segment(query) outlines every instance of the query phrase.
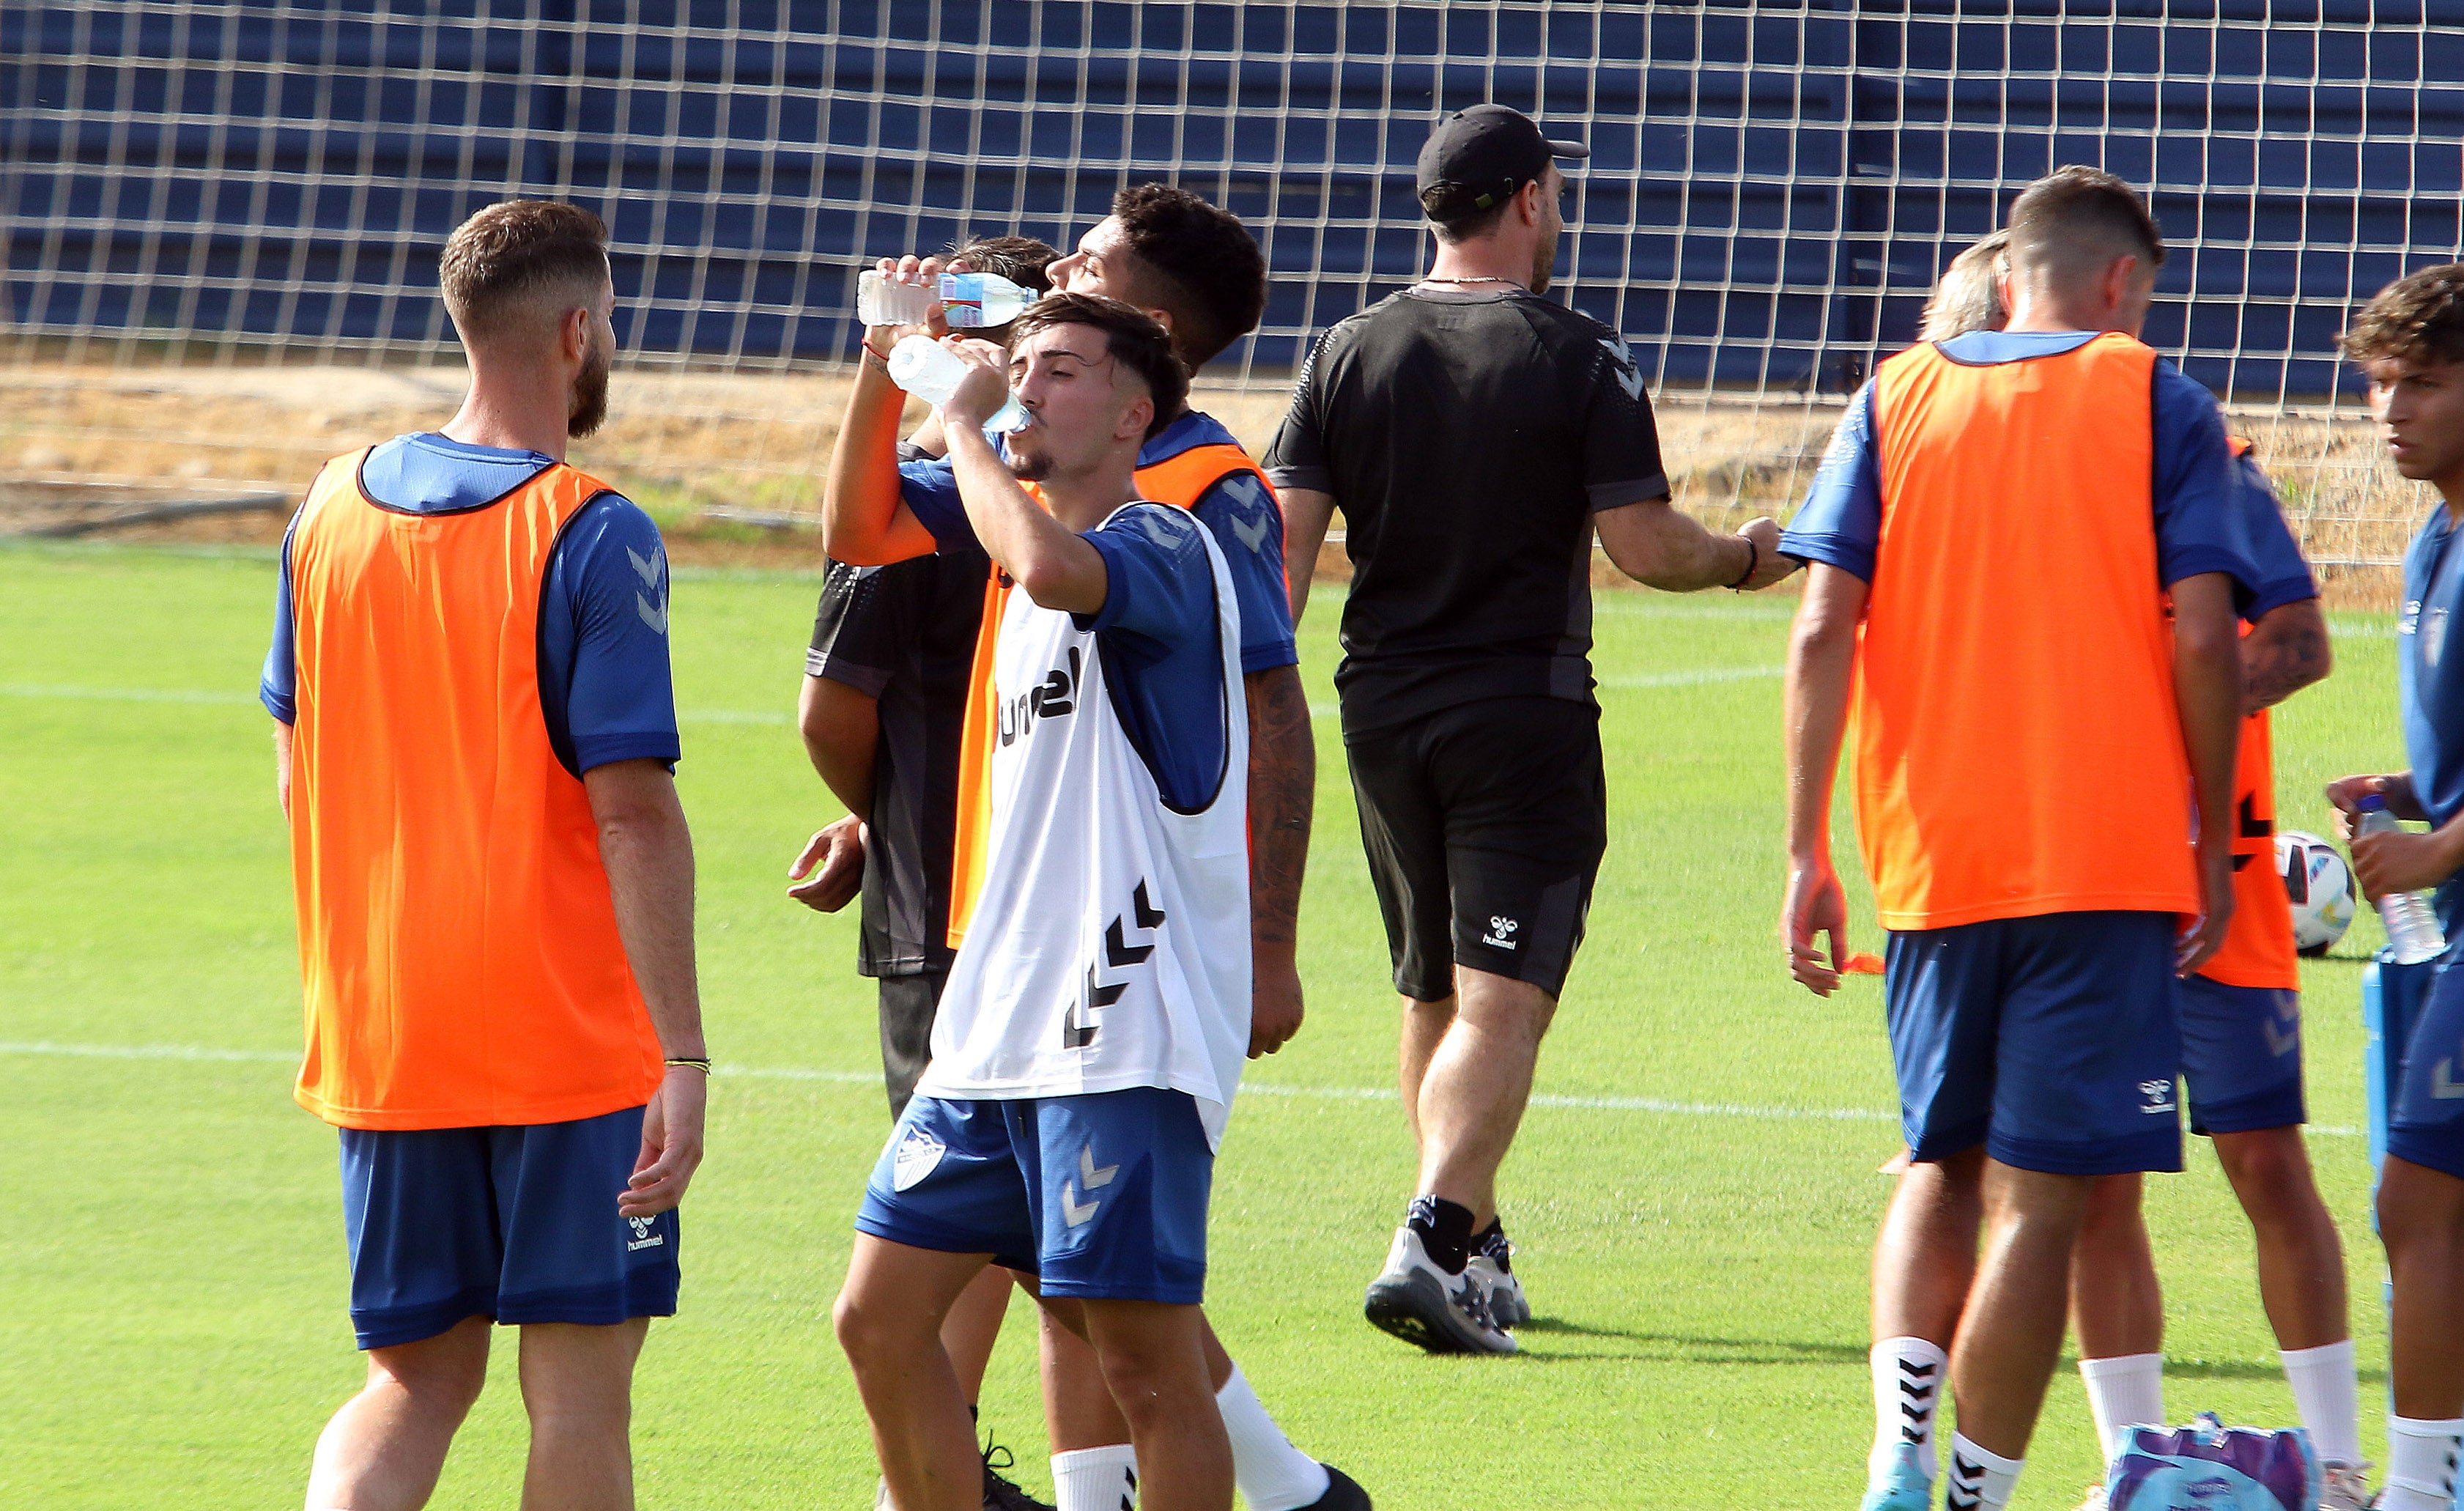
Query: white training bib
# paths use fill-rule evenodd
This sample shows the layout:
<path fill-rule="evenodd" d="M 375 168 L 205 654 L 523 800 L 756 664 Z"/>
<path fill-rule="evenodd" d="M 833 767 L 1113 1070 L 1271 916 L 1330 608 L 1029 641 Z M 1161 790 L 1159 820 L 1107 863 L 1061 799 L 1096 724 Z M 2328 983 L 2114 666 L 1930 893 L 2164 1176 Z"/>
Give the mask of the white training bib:
<path fill-rule="evenodd" d="M 1171 808 L 1114 706 L 1097 633 L 1080 629 L 1069 612 L 1039 607 L 1022 589 L 1009 592 L 993 657 L 998 733 L 990 767 L 991 827 L 982 886 L 938 1009 L 919 1095 L 964 1100 L 1018 1100 L 1159 1086 L 1193 1096 L 1211 1144 L 1220 1144 L 1248 1045 L 1252 981 L 1246 809 L 1248 733 L 1241 667 L 1239 612 L 1226 565 L 1209 531 L 1186 512 L 1136 501 L 1114 513 L 1152 532 L 1193 532 L 1204 547 L 1213 577 L 1225 759 L 1211 801 L 1187 813 Z"/>

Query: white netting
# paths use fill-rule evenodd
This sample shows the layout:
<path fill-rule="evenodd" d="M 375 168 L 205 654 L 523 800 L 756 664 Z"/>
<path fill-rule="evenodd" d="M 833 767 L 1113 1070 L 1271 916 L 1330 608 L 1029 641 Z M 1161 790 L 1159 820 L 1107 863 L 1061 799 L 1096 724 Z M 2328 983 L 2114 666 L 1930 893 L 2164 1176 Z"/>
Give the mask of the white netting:
<path fill-rule="evenodd" d="M 1250 388 L 1261 417 L 1312 332 L 1409 280 L 1426 256 L 1410 180 L 1417 146 L 1441 111 L 1493 98 L 1592 143 L 1559 270 L 1566 297 L 1629 335 L 1654 377 L 1685 502 L 1712 513 L 1783 505 L 1799 487 L 1847 389 L 1908 335 L 1932 275 L 2030 179 L 2061 161 L 2099 163 L 2149 189 L 2176 250 L 2148 336 L 2239 407 L 2324 559 L 2386 560 L 2416 505 L 2377 470 L 2331 350 L 2353 303 L 2405 269 L 2455 256 L 2464 166 L 2464 4 L 2339 0 L 1675 4 L 1253 5 L 592 0 L 214 4 L 209 0 L 23 0 L 0 10 L 0 213 L 7 217 L 0 302 L 25 389 L 16 470 L 48 476 L 143 474 L 146 444 L 181 441 L 212 478 L 291 480 L 330 445 L 320 436 L 233 433 L 231 417 L 169 437 L 149 417 L 94 413 L 83 389 L 144 387 L 137 373 L 319 362 L 400 370 L 451 355 L 432 274 L 444 233 L 473 208 L 511 193 L 568 195 L 602 211 L 615 232 L 622 332 L 633 369 L 667 369 L 666 388 L 633 388 L 629 417 L 659 421 L 622 449 L 690 494 L 799 502 L 816 444 L 807 388 L 759 374 L 825 370 L 850 353 L 852 277 L 865 259 L 1001 231 L 1071 243 L 1124 184 L 1164 177 L 1241 212 L 1266 245 L 1274 278 L 1265 325 L 1211 373 Z"/>

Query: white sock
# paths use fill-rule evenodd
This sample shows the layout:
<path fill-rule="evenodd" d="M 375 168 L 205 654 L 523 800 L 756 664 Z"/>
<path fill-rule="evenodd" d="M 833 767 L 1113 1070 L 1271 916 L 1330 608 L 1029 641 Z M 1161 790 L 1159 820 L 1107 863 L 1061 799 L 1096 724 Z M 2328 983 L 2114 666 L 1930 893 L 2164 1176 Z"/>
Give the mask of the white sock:
<path fill-rule="evenodd" d="M 1934 1433 L 1947 1369 L 1947 1351 L 1941 1346 L 1918 1337 L 1898 1337 L 1875 1343 L 1869 1354 L 1875 1411 L 1875 1437 L 1869 1455 L 1869 1485 L 1880 1486 L 1887 1479 L 1899 1448 L 1905 1442 L 1916 1446 L 1919 1465 L 1929 1482 L 1939 1469 Z"/>
<path fill-rule="evenodd" d="M 2121 1437 L 2134 1425 L 2164 1426 L 2166 1422 L 2162 1390 L 2163 1355 L 2159 1352 L 2097 1359 L 2081 1359 L 2078 1362 L 2104 1458 L 2109 1462 L 2125 1447 Z"/>
<path fill-rule="evenodd" d="M 2390 1414 L 2388 1421 L 2388 1471 L 2380 1503 L 2382 1511 L 2451 1511 L 2454 1503 L 2459 1441 L 2464 1441 L 2464 1419 L 2431 1420 L 2407 1418 Z"/>
<path fill-rule="evenodd" d="M 2298 1414 L 2321 1459 L 2355 1464 L 2363 1461 L 2358 1424 L 2358 1390 L 2353 1341 L 2348 1340 L 2301 1350 L 2280 1350 L 2280 1357 L 2297 1404 Z"/>
<path fill-rule="evenodd" d="M 1945 1511 L 2001 1511 L 2012 1496 L 2024 1460 L 2004 1457 L 1984 1450 L 1954 1431 L 1952 1437 L 1949 1477 Z"/>
<path fill-rule="evenodd" d="M 1237 1488 L 1250 1511 L 1296 1511 L 1324 1498 L 1331 1482 L 1324 1465 L 1297 1450 L 1270 1417 L 1237 1365 L 1216 1399 L 1231 1445 Z"/>
<path fill-rule="evenodd" d="M 1132 1445 L 1124 1444 L 1054 1454 L 1049 1460 L 1056 1486 L 1057 1511 L 1133 1511 L 1136 1504 L 1136 1460 Z"/>

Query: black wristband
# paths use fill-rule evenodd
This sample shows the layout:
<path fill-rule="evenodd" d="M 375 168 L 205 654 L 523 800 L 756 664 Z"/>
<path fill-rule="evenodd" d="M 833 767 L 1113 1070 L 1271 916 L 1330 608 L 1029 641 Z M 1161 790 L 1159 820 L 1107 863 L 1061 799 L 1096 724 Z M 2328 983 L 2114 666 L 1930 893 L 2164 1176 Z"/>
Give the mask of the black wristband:
<path fill-rule="evenodd" d="M 1745 571 L 1734 581 L 1725 586 L 1731 590 L 1741 589 L 1751 579 L 1759 565 L 1759 547 L 1751 538 L 1740 534 L 1735 537 L 1748 544 L 1749 553 L 1749 564 Z"/>

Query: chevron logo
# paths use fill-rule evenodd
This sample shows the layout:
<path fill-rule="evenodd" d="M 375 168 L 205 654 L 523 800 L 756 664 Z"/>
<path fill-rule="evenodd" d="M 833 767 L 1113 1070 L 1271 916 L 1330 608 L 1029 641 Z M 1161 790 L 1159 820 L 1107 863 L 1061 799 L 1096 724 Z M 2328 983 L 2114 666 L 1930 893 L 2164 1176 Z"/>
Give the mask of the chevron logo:
<path fill-rule="evenodd" d="M 2441 1059 L 2433 1070 L 2432 1097 L 2438 1100 L 2455 1100 L 2464 1097 L 2464 1082 L 2459 1082 L 2454 1076 L 2454 1058 Z"/>
<path fill-rule="evenodd" d="M 1118 972 L 1146 963 L 1155 947 L 1152 935 L 1169 916 L 1151 903 L 1146 881 L 1142 878 L 1134 885 L 1130 913 L 1113 916 L 1105 929 L 1101 969 Z M 1064 1048 L 1080 1050 L 1090 1046 L 1100 1027 L 1097 1012 L 1117 1003 L 1129 983 L 1099 980 L 1097 964 L 1089 965 L 1079 1000 L 1064 1014 Z M 1132 943 L 1131 929 L 1150 936 L 1144 943 Z"/>
<path fill-rule="evenodd" d="M 2262 1024 L 2266 1041 L 2272 1056 L 2280 1057 L 2296 1049 L 2299 1042 L 2299 1020 L 2298 999 L 2287 993 L 2276 1011 L 2273 1019 Z"/>
<path fill-rule="evenodd" d="M 1090 1144 L 1082 1146 L 1079 1162 L 1079 1184 L 1082 1189 L 1093 1190 L 1111 1184 L 1117 1174 L 1117 1165 L 1097 1167 L 1094 1164 Z"/>
<path fill-rule="evenodd" d="M 1133 890 L 1133 912 L 1137 927 L 1151 932 L 1166 921 L 1167 915 L 1163 910 L 1154 908 L 1149 901 L 1146 883 L 1142 878 Z"/>
<path fill-rule="evenodd" d="M 1127 989 L 1127 983 L 1102 984 L 1096 980 L 1096 967 L 1090 964 L 1085 973 L 1082 996 L 1064 1015 L 1064 1048 L 1075 1050 L 1087 1048 L 1091 1044 L 1100 1027 L 1097 1012 L 1115 1004 Z"/>

